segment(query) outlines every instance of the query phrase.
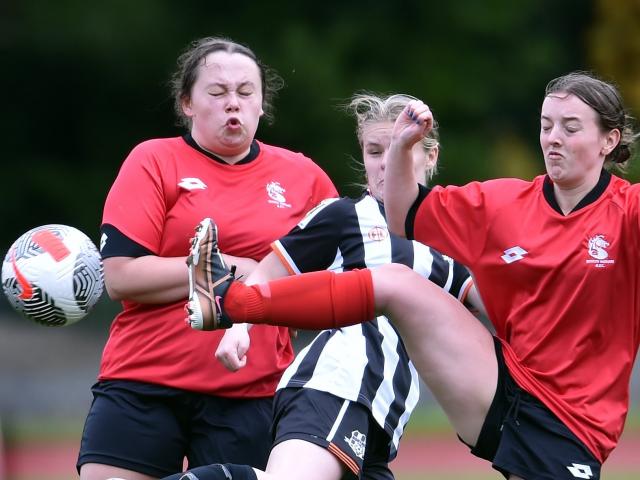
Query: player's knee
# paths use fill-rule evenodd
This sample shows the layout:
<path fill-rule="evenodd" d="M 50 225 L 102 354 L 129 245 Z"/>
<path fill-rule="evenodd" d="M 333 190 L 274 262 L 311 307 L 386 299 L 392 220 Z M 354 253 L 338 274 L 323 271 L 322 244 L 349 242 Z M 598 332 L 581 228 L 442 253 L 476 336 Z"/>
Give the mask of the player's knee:
<path fill-rule="evenodd" d="M 410 268 L 402 264 L 397 264 L 393 263 L 379 266 L 371 270 L 377 308 L 386 312 L 394 302 L 397 301 L 416 279 L 420 277 Z"/>

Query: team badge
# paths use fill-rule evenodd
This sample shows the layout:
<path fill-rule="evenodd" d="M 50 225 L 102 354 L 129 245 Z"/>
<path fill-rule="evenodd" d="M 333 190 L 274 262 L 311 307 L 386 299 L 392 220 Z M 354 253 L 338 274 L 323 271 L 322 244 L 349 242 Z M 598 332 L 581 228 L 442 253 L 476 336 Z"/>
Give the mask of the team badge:
<path fill-rule="evenodd" d="M 284 194 L 286 191 L 280 184 L 279 182 L 273 181 L 266 184 L 266 192 L 270 199 L 268 202 L 275 205 L 279 208 L 291 208 L 291 204 L 287 203 Z"/>
<path fill-rule="evenodd" d="M 362 433 L 357 430 L 353 430 L 350 437 L 343 437 L 349 447 L 353 450 L 355 454 L 358 458 L 363 459 L 364 457 L 366 445 L 366 435 Z"/>
<path fill-rule="evenodd" d="M 587 264 L 592 264 L 597 268 L 605 268 L 608 264 L 612 264 L 616 261 L 609 258 L 608 248 L 610 247 L 610 243 L 603 234 L 596 234 L 588 239 L 587 245 L 587 249 L 589 257 L 586 261 Z"/>
<path fill-rule="evenodd" d="M 378 226 L 374 226 L 369 230 L 368 235 L 369 239 L 373 241 L 384 241 L 388 236 L 388 231 L 386 228 Z"/>

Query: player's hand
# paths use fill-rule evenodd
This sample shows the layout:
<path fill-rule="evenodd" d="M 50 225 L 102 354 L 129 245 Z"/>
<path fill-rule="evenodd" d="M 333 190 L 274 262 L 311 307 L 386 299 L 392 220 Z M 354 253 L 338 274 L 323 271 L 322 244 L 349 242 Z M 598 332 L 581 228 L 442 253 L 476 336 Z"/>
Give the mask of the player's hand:
<path fill-rule="evenodd" d="M 250 339 L 248 329 L 246 324 L 234 324 L 231 328 L 227 329 L 217 348 L 215 356 L 229 371 L 233 372 L 237 371 L 245 366 L 247 362 L 247 352 L 250 346 Z"/>
<path fill-rule="evenodd" d="M 433 128 L 434 120 L 433 115 L 428 106 L 419 100 L 413 100 L 407 104 L 404 110 L 397 118 L 392 132 L 392 139 L 398 146 L 409 149 L 416 143 L 422 139 Z"/>

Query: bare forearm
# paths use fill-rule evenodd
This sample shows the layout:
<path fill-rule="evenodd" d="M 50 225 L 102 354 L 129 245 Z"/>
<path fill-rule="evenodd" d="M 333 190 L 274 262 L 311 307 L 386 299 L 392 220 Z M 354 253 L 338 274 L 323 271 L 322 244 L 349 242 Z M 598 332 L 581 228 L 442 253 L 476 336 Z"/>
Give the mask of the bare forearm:
<path fill-rule="evenodd" d="M 128 300 L 143 303 L 170 303 L 188 297 L 188 275 L 186 263 L 186 257 L 161 257 L 150 255 L 136 258 L 124 257 L 112 257 L 104 260 L 105 286 L 110 297 L 114 300 Z"/>
<path fill-rule="evenodd" d="M 415 177 L 411 152 L 411 148 L 403 147 L 392 143 L 387 153 L 384 186 L 384 195 L 386 216 L 388 225 L 390 230 L 397 235 L 405 237 L 405 223 L 408 212 L 418 195 L 418 181 Z"/>
<path fill-rule="evenodd" d="M 245 282 L 249 285 L 265 283 L 273 279 L 285 277 L 290 275 L 289 271 L 285 267 L 280 259 L 274 252 L 271 252 L 265 257 L 261 261 L 249 276 Z"/>
<path fill-rule="evenodd" d="M 228 266 L 235 265 L 236 267 L 236 275 L 240 280 L 245 281 L 250 274 L 257 268 L 258 262 L 250 258 L 242 257 L 238 257 L 225 254 L 222 254 L 225 262 Z"/>
<path fill-rule="evenodd" d="M 150 255 L 136 258 L 122 257 L 104 259 L 105 283 L 109 296 L 114 300 L 129 300 L 134 302 L 155 304 L 172 302 L 188 298 L 188 274 L 186 262 L 186 257 L 162 257 Z M 223 254 L 225 261 L 228 265 L 236 265 L 238 276 L 248 277 L 258 264 L 250 258 L 236 257 Z"/>

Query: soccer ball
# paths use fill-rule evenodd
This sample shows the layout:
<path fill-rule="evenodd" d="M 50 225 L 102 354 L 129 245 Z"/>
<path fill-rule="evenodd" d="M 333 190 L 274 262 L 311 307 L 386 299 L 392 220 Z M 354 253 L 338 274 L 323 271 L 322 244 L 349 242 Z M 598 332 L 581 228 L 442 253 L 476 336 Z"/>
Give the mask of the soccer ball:
<path fill-rule="evenodd" d="M 65 326 L 76 322 L 85 317 L 100 298 L 104 286 L 102 261 L 98 250 L 89 238 L 78 229 L 64 225 L 52 224 L 33 228 L 18 238 L 12 245 L 6 255 L 2 267 L 2 284 L 4 292 L 10 303 L 17 311 L 27 318 L 45 326 Z"/>

